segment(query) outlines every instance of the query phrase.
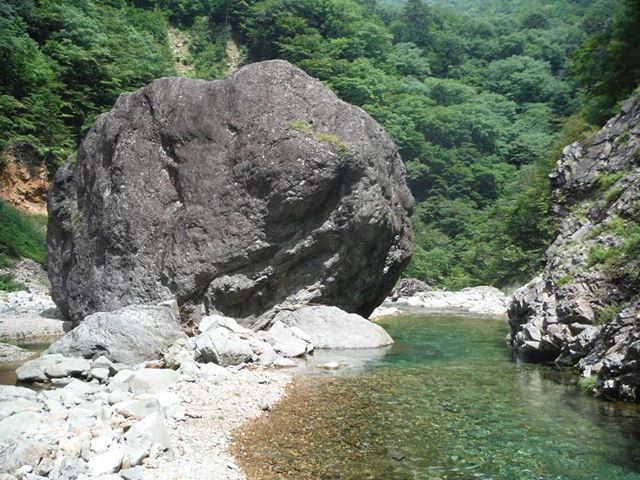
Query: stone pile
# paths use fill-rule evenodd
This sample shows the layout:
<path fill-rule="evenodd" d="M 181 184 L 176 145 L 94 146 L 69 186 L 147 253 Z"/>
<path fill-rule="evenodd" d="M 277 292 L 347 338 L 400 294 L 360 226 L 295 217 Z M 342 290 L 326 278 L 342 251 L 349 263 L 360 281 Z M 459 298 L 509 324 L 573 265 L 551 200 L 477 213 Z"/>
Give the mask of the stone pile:
<path fill-rule="evenodd" d="M 223 382 L 233 389 L 253 388 L 267 399 L 253 397 L 250 408 L 240 403 L 236 408 L 243 418 L 269 408 L 288 378 L 277 370 L 304 364 L 294 359 L 308 355 L 318 348 L 372 348 L 390 344 L 392 340 L 382 328 L 363 318 L 332 307 L 314 306 L 280 312 L 269 329 L 256 332 L 240 325 L 232 318 L 216 315 L 204 317 L 190 339 L 180 330 L 177 306 L 174 301 L 155 306 L 132 305 L 114 312 L 93 314 L 55 343 L 38 358 L 28 361 L 15 371 L 19 382 L 46 384 L 57 388 L 37 392 L 21 387 L 0 386 L 0 472 L 19 479 L 117 479 L 141 478 L 144 469 L 174 452 L 168 431 L 178 422 L 188 420 L 190 396 L 176 393 L 206 389 L 214 398 Z M 343 364 L 334 361 L 317 366 L 323 369 L 341 368 Z M 219 402 L 230 401 L 220 396 Z"/>

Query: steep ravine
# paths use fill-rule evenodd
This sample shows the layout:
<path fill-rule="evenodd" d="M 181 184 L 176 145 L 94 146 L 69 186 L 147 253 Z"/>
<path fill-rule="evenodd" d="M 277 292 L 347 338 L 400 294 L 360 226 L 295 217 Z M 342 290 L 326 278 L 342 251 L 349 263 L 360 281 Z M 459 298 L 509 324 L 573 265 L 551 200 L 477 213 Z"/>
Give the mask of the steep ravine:
<path fill-rule="evenodd" d="M 557 226 L 557 236 L 546 253 L 546 266 L 543 273 L 514 294 L 509 310 L 510 333 L 508 341 L 516 357 L 526 361 L 552 361 L 560 365 L 573 366 L 585 377 L 584 384 L 599 396 L 640 402 L 640 98 L 637 94 L 626 102 L 618 115 L 593 137 L 566 147 L 551 177 L 552 191 L 551 215 Z"/>

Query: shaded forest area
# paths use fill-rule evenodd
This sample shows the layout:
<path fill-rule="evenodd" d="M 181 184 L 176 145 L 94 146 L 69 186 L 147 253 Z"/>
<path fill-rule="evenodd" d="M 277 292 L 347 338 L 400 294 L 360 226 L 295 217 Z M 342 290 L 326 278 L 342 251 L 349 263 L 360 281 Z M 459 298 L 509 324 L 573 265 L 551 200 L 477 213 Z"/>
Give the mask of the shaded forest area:
<path fill-rule="evenodd" d="M 414 220 L 417 252 L 406 274 L 454 289 L 483 283 L 507 288 L 525 280 L 538 270 L 553 227 L 547 220 L 548 176 L 563 146 L 582 137 L 611 116 L 620 102 L 634 91 L 640 77 L 640 0 L 432 0 L 384 1 L 366 0 L 45 0 L 31 1 L 0 1 L 0 152 L 29 150 L 46 164 L 51 175 L 74 150 L 99 113 L 109 109 L 120 93 L 141 87 L 158 77 L 183 73 L 196 78 L 219 79 L 228 73 L 228 40 L 238 42 L 243 63 L 276 58 L 287 59 L 331 87 L 343 100 L 361 106 L 380 122 L 395 141 L 406 164 L 410 186 L 418 203 Z M 4 218 L 0 225 L 0 259 L 17 255 L 16 235 L 6 235 Z M 188 38 L 187 55 L 176 64 L 174 38 Z"/>

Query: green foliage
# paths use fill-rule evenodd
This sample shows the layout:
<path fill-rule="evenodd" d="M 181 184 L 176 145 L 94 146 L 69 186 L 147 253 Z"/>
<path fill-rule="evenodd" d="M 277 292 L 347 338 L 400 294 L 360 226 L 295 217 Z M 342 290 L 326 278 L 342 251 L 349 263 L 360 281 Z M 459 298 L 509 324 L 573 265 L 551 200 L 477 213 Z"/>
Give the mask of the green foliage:
<path fill-rule="evenodd" d="M 613 305 L 598 310 L 596 316 L 596 325 L 604 325 L 609 323 L 614 320 L 621 311 L 621 307 L 618 305 Z"/>
<path fill-rule="evenodd" d="M 372 1 L 340 0 L 43 0 L 37 3 L 11 3 L 0 10 L 0 150 L 28 145 L 49 163 L 51 171 L 72 151 L 98 114 L 109 108 L 121 92 L 137 88 L 160 76 L 176 74 L 167 34 L 170 25 L 189 37 L 189 62 L 194 68 L 190 76 L 211 79 L 227 74 L 227 41 L 235 38 L 248 62 L 282 57 L 294 63 L 333 89 L 343 100 L 362 107 L 383 125 L 405 160 L 410 187 L 418 203 L 413 221 L 417 244 L 415 256 L 406 273 L 454 289 L 481 283 L 505 287 L 525 280 L 540 268 L 551 230 L 547 220 L 549 193 L 548 174 L 564 146 L 592 129 L 593 116 L 581 106 L 574 79 L 569 77 L 570 55 L 577 50 L 575 76 L 592 97 L 600 94 L 583 75 L 592 45 L 582 45 L 589 35 L 608 35 L 607 42 L 623 37 L 626 43 L 621 49 L 633 64 L 629 24 L 619 13 L 611 25 L 601 21 L 602 13 L 616 1 L 526 0 L 408 0 L 390 5 Z M 306 122 L 294 122 L 291 127 L 335 148 L 341 156 L 349 152 L 337 134 L 316 131 Z M 638 0 L 618 0 L 625 5 Z"/>
<path fill-rule="evenodd" d="M 166 32 L 167 24 L 162 12 L 155 10 L 145 10 L 116 2 L 115 6 L 89 1 L 65 0 L 61 1 L 43 0 L 36 5 L 27 2 L 19 9 L 10 2 L 0 12 L 0 152 L 14 146 L 29 147 L 38 153 L 52 173 L 72 151 L 99 113 L 112 106 L 120 93 L 140 87 L 158 77 L 174 73 L 173 58 L 168 46 Z"/>
<path fill-rule="evenodd" d="M 597 185 L 603 190 L 607 190 L 613 185 L 619 181 L 626 173 L 622 171 L 615 171 L 617 172 L 612 172 L 608 174 L 604 174 L 599 176 L 596 180 Z"/>
<path fill-rule="evenodd" d="M 6 266 L 11 258 L 24 257 L 29 258 L 43 265 L 46 263 L 46 243 L 44 229 L 44 223 L 47 217 L 27 215 L 0 200 L 0 263 Z"/>
<path fill-rule="evenodd" d="M 0 291 L 12 292 L 19 291 L 27 289 L 22 283 L 16 282 L 10 274 L 0 274 Z"/>
<path fill-rule="evenodd" d="M 614 247 L 607 247 L 600 245 L 594 245 L 590 250 L 588 256 L 589 264 L 592 265 L 603 264 L 607 262 L 616 257 L 620 256 L 620 250 Z"/>
<path fill-rule="evenodd" d="M 295 120 L 292 124 L 293 128 L 311 136 L 317 141 L 331 145 L 336 148 L 341 156 L 348 155 L 348 147 L 341 138 L 334 134 L 316 131 L 310 124 L 301 120 Z"/>
<path fill-rule="evenodd" d="M 569 273 L 562 276 L 556 280 L 556 286 L 560 288 L 572 282 L 574 278 L 574 274 Z"/>
<path fill-rule="evenodd" d="M 623 192 L 624 192 L 624 188 L 622 187 L 615 187 L 608 190 L 605 195 L 605 200 L 607 203 L 611 203 L 618 199 Z"/>
<path fill-rule="evenodd" d="M 583 47 L 574 54 L 573 75 L 586 91 L 585 114 L 595 123 L 601 123 L 614 114 L 618 103 L 628 97 L 638 85 L 640 81 L 640 11 L 640 0 L 618 0 L 606 2 L 610 9 L 597 21 L 593 21 L 604 12 L 595 10 L 589 26 L 590 36 Z M 611 21 L 602 21 L 606 18 Z M 597 8 L 597 2 L 593 9 Z"/>
<path fill-rule="evenodd" d="M 581 377 L 578 381 L 578 385 L 580 389 L 584 392 L 588 394 L 593 394 L 597 388 L 597 376 L 590 376 L 588 377 Z"/>

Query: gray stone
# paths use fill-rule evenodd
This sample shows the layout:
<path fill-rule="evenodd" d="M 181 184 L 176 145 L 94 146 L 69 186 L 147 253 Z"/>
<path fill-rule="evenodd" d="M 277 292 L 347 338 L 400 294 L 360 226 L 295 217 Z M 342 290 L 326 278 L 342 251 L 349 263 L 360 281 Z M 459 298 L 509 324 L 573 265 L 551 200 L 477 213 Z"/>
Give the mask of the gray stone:
<path fill-rule="evenodd" d="M 105 382 L 109 378 L 110 374 L 110 369 L 108 368 L 92 368 L 89 374 L 90 378 L 93 378 L 101 382 Z"/>
<path fill-rule="evenodd" d="M 110 313 L 96 313 L 87 317 L 80 325 L 49 347 L 47 353 L 61 353 L 67 355 L 88 358 L 103 356 L 114 362 L 121 362 L 127 364 L 134 364 L 161 358 L 163 352 L 167 349 L 178 339 L 185 336 L 172 309 L 166 306 L 133 305 Z"/>
<path fill-rule="evenodd" d="M 114 473 L 118 471 L 122 464 L 124 453 L 123 447 L 117 446 L 112 446 L 110 449 L 103 453 L 92 456 L 88 462 L 88 468 L 90 473 L 97 476 Z"/>
<path fill-rule="evenodd" d="M 0 421 L 16 413 L 30 411 L 35 412 L 39 412 L 43 409 L 43 405 L 38 402 L 21 398 L 12 399 L 0 401 Z"/>
<path fill-rule="evenodd" d="M 118 392 L 116 391 L 129 392 L 129 382 L 131 378 L 134 374 L 134 371 L 125 369 L 118 372 L 109 380 L 108 387 L 109 392 Z"/>
<path fill-rule="evenodd" d="M 311 352 L 314 346 L 309 335 L 304 332 L 300 329 L 296 327 L 285 327 L 281 321 L 276 321 L 264 335 L 264 339 L 272 345 L 276 352 L 283 356 L 292 358 L 301 356 Z"/>
<path fill-rule="evenodd" d="M 623 261 L 605 262 L 594 261 L 591 254 L 596 249 L 610 250 L 614 254 L 622 251 L 630 239 L 626 232 L 635 225 L 640 215 L 640 167 L 636 153 L 640 145 L 640 96 L 636 94 L 625 105 L 618 116 L 612 119 L 593 138 L 572 144 L 564 149 L 555 169 L 551 174 L 551 221 L 557 228 L 557 236 L 545 253 L 546 265 L 540 275 L 513 295 L 509 307 L 509 321 L 511 332 L 508 341 L 515 355 L 523 360 L 554 361 L 558 364 L 574 367 L 584 376 L 598 374 L 597 397 L 640 401 L 640 368 L 634 345 L 640 338 L 640 330 L 637 273 L 640 269 L 640 256 L 626 253 Z M 606 178 L 615 180 L 610 186 L 601 181 Z"/>
<path fill-rule="evenodd" d="M 293 360 L 289 358 L 281 357 L 279 358 L 278 358 L 272 362 L 272 366 L 276 368 L 294 368 L 298 366 L 298 364 Z"/>
<path fill-rule="evenodd" d="M 92 367 L 95 368 L 101 368 L 112 369 L 114 364 L 113 363 L 113 362 L 103 355 L 102 355 L 92 361 Z"/>
<path fill-rule="evenodd" d="M 412 255 L 411 215 L 414 203 L 405 182 L 405 169 L 394 145 L 381 126 L 361 109 L 344 103 L 324 85 L 288 63 L 277 60 L 245 66 L 227 80 L 210 82 L 180 78 L 163 78 L 136 92 L 121 95 L 112 111 L 99 117 L 79 148 L 76 162 L 59 169 L 48 197 L 49 221 L 48 235 L 49 269 L 53 298 L 63 313 L 76 322 L 97 311 L 112 311 L 131 304 L 146 304 L 177 298 L 183 321 L 197 322 L 203 303 L 207 312 L 239 318 L 247 326 L 283 302 L 332 304 L 367 317 L 389 292 Z"/>
<path fill-rule="evenodd" d="M 0 400 L 14 399 L 16 398 L 33 399 L 36 397 L 36 393 L 32 390 L 24 387 L 20 387 L 11 385 L 0 385 Z"/>
<path fill-rule="evenodd" d="M 58 378 L 72 376 L 79 376 L 88 373 L 91 367 L 91 365 L 89 361 L 82 358 L 75 358 L 71 357 L 69 358 L 63 358 L 58 362 L 45 368 L 45 374 L 50 378 Z"/>
<path fill-rule="evenodd" d="M 116 412 L 128 418 L 136 418 L 141 419 L 153 413 L 162 413 L 162 408 L 157 398 L 153 397 L 148 398 L 131 400 L 116 403 L 113 407 Z"/>
<path fill-rule="evenodd" d="M 17 363 L 25 361 L 32 357 L 34 353 L 19 347 L 15 345 L 0 342 L 0 364 Z"/>
<path fill-rule="evenodd" d="M 179 380 L 179 373 L 170 369 L 141 369 L 134 372 L 128 380 L 129 390 L 135 395 L 146 393 L 154 394 L 166 391 L 168 388 Z"/>
<path fill-rule="evenodd" d="M 119 472 L 124 480 L 142 480 L 144 471 L 142 467 L 136 466 L 136 467 L 124 469 Z"/>
<path fill-rule="evenodd" d="M 285 326 L 297 327 L 309 335 L 315 348 L 326 349 L 347 349 L 376 348 L 391 345 L 394 341 L 383 328 L 367 319 L 354 314 L 349 314 L 335 307 L 319 306 L 309 306 L 290 311 L 284 310 L 277 314 L 274 320 L 282 322 Z"/>
<path fill-rule="evenodd" d="M 253 352 L 248 340 L 242 338 L 238 335 L 225 328 L 217 327 L 206 331 L 195 338 L 196 346 L 195 357 L 198 361 L 203 363 L 212 362 L 222 366 L 226 366 L 237 365 L 246 362 L 251 361 Z"/>
<path fill-rule="evenodd" d="M 153 413 L 135 423 L 125 434 L 124 437 L 126 444 L 126 453 L 128 465 L 133 466 L 139 465 L 142 461 L 149 453 L 152 447 L 156 446 L 163 450 L 169 449 L 171 445 L 168 433 L 162 417 L 159 413 Z"/>
<path fill-rule="evenodd" d="M 46 369 L 54 366 L 64 358 L 61 354 L 53 354 L 49 355 L 45 354 L 37 358 L 29 361 L 28 361 L 16 369 L 16 376 L 19 381 L 30 382 L 43 382 L 48 380 L 49 378 L 46 374 Z"/>

